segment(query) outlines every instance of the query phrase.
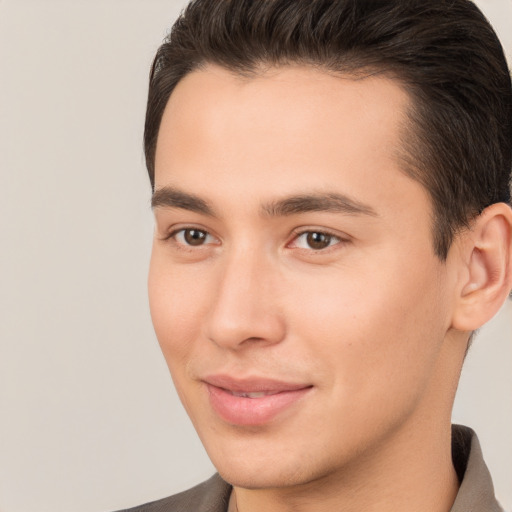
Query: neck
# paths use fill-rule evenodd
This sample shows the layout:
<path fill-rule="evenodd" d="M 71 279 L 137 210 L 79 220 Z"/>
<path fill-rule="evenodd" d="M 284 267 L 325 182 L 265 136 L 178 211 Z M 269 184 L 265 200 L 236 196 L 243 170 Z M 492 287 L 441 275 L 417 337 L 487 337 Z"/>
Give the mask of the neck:
<path fill-rule="evenodd" d="M 396 433 L 378 453 L 372 453 L 359 459 L 357 463 L 315 481 L 291 488 L 267 489 L 251 489 L 235 488 L 231 500 L 229 512 L 254 512 L 264 510 L 271 512 L 320 512 L 336 510 L 347 512 L 409 512 L 413 509 L 417 512 L 448 512 L 454 502 L 458 489 L 458 480 L 452 463 L 451 452 L 451 430 L 449 424 L 445 428 L 420 439 L 413 432 L 425 432 L 425 429 L 407 429 Z"/>

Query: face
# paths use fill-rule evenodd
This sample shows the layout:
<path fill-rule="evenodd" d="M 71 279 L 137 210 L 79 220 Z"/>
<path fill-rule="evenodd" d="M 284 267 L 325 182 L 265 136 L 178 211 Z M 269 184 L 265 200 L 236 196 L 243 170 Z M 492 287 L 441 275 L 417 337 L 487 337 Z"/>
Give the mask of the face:
<path fill-rule="evenodd" d="M 400 170 L 398 154 L 408 96 L 395 82 L 381 77 L 353 80 L 302 67 L 275 69 L 255 78 L 241 78 L 214 66 L 187 75 L 174 91 L 165 110 L 157 143 L 154 206 L 156 225 L 149 281 L 150 306 L 157 336 L 182 401 L 215 466 L 227 481 L 248 488 L 294 486 L 340 474 L 385 450 L 400 439 L 429 426 L 430 417 L 446 413 L 444 340 L 450 325 L 449 268 L 433 254 L 430 201 L 424 189 Z"/>

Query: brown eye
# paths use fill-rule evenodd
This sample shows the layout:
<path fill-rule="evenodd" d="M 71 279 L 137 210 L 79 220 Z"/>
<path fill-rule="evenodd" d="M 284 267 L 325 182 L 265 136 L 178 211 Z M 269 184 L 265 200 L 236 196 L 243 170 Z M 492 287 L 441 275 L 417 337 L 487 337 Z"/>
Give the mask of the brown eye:
<path fill-rule="evenodd" d="M 306 235 L 306 242 L 308 246 L 312 249 L 319 250 L 326 248 L 331 245 L 333 237 L 328 234 L 320 232 L 308 232 Z"/>
<path fill-rule="evenodd" d="M 201 230 L 195 229 L 184 229 L 183 232 L 183 238 L 186 244 L 192 246 L 198 246 L 204 244 L 208 236 L 206 232 Z"/>
<path fill-rule="evenodd" d="M 191 251 L 196 251 L 197 254 L 204 254 L 204 250 L 213 248 L 211 247 L 221 245 L 220 240 L 206 230 L 193 227 L 189 227 L 187 228 L 177 229 L 169 234 L 164 240 L 171 240 L 173 248 Z"/>
<path fill-rule="evenodd" d="M 308 231 L 304 231 L 298 234 L 297 235 L 288 246 L 289 247 L 304 250 L 320 252 L 324 250 L 338 245 L 343 246 L 346 241 L 340 237 L 331 233 L 322 231 L 310 230 Z"/>

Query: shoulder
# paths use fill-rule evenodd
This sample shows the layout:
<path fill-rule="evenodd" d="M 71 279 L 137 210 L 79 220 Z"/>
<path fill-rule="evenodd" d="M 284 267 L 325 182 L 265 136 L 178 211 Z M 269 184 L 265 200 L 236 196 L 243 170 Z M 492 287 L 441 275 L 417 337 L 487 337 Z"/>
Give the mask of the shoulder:
<path fill-rule="evenodd" d="M 208 480 L 190 489 L 175 495 L 132 508 L 123 510 L 117 512 L 222 512 L 226 512 L 231 491 L 231 486 L 221 479 L 220 475 L 216 474 Z"/>

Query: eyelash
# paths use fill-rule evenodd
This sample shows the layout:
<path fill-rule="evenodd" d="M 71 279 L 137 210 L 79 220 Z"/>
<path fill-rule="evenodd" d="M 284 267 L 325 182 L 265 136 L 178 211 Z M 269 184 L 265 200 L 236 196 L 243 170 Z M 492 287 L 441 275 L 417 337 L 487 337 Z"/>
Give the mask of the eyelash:
<path fill-rule="evenodd" d="M 285 245 L 288 247 L 293 247 L 301 237 L 312 235 L 320 235 L 328 239 L 328 245 L 320 248 L 306 247 L 295 247 L 299 250 L 317 253 L 324 252 L 335 246 L 348 242 L 349 241 L 327 230 L 315 229 L 303 229 L 294 233 L 291 241 Z M 186 242 L 186 240 L 180 241 L 177 240 L 177 236 L 181 234 L 185 237 L 187 232 L 195 232 L 199 233 L 206 239 L 209 237 L 216 238 L 206 230 L 194 227 L 185 227 L 174 230 L 162 239 L 163 241 L 172 240 L 179 249 L 188 251 L 192 251 L 200 249 L 208 244 L 202 243 L 195 245 Z"/>
<path fill-rule="evenodd" d="M 309 229 L 296 232 L 291 242 L 286 246 L 296 245 L 299 240 L 303 237 L 305 237 L 306 244 L 310 247 L 297 247 L 297 249 L 307 251 L 312 251 L 316 253 L 324 252 L 328 250 L 328 249 L 346 241 L 339 236 L 331 232 L 326 230 L 314 229 Z M 311 247 L 311 242 L 313 241 L 307 239 L 312 235 L 319 235 L 328 239 L 327 246 L 318 248 Z"/>
<path fill-rule="evenodd" d="M 199 244 L 195 247 L 193 244 L 189 244 L 185 242 L 181 242 L 176 239 L 181 232 L 186 237 L 186 232 L 190 232 L 194 231 L 202 234 L 206 239 L 209 237 L 215 238 L 207 230 L 196 227 L 184 227 L 172 231 L 161 240 L 166 241 L 171 241 L 182 250 L 188 250 L 186 251 L 195 250 L 204 246 L 206 244 Z"/>

